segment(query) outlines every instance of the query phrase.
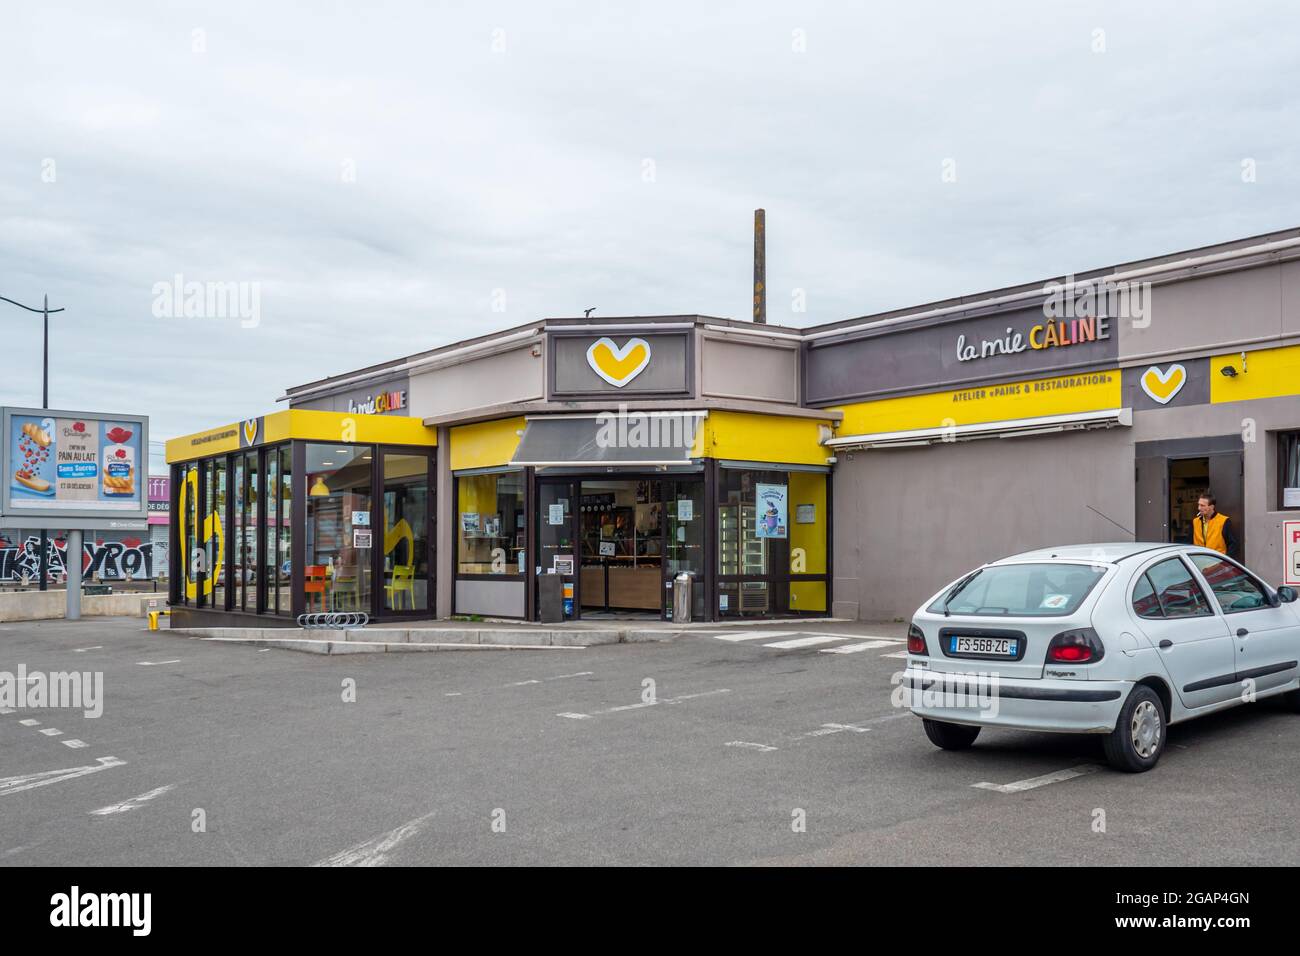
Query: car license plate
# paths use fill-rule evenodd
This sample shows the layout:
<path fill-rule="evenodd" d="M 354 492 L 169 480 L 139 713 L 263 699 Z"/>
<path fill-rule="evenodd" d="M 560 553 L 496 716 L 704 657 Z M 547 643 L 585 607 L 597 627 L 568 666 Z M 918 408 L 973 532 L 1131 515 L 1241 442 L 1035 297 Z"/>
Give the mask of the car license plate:
<path fill-rule="evenodd" d="M 951 654 L 976 654 L 1003 657 L 1015 657 L 1018 649 L 1018 639 L 1004 638 L 953 636 L 949 638 Z"/>

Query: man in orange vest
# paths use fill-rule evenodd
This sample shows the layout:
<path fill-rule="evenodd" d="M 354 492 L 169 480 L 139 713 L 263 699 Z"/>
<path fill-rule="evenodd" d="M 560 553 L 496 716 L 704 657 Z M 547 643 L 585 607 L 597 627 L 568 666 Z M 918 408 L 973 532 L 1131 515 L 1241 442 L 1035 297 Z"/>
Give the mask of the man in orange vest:
<path fill-rule="evenodd" d="M 1207 490 L 1198 500 L 1198 515 L 1193 522 L 1193 542 L 1196 546 L 1205 547 L 1235 558 L 1238 550 L 1238 541 L 1228 516 L 1216 512 L 1216 497 Z"/>

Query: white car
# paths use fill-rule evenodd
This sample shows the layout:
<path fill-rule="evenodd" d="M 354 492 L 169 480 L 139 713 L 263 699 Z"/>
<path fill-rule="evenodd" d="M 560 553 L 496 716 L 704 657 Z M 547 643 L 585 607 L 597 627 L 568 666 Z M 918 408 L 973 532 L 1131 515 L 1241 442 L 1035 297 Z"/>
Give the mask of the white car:
<path fill-rule="evenodd" d="M 983 727 L 1105 735 L 1105 753 L 1112 767 L 1133 773 L 1151 769 L 1162 755 L 1168 725 L 1247 702 L 1281 694 L 1289 707 L 1300 712 L 1300 615 L 1295 588 L 1271 588 L 1245 567 L 1215 551 L 1182 545 L 1126 543 L 1070 546 L 1023 553 L 988 564 L 946 586 L 916 612 L 909 627 L 908 662 L 899 687 L 906 705 L 922 719 L 929 740 L 943 749 L 969 748 Z"/>

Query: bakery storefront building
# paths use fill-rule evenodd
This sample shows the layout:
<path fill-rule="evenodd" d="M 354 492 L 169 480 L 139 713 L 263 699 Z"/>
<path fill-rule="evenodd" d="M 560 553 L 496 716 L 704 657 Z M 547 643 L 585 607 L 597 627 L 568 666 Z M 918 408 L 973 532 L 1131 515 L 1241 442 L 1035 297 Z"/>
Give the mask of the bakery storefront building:
<path fill-rule="evenodd" d="M 906 617 L 942 584 L 992 559 L 1042 546 L 1111 541 L 1190 541 L 1197 497 L 1209 488 L 1237 530 L 1241 558 L 1272 584 L 1300 584 L 1300 228 L 801 330 L 698 316 L 548 319 L 289 389 L 281 412 L 170 441 L 172 602 L 176 616 L 291 622 L 304 611 L 361 610 L 377 618 L 473 616 L 538 620 L 541 591 L 561 582 L 564 619 L 671 618 L 675 576 L 691 574 L 693 621 L 812 615 L 880 621 Z"/>
<path fill-rule="evenodd" d="M 559 580 L 565 620 L 673 617 L 673 579 L 685 571 L 692 577 L 692 620 L 827 614 L 830 608 L 831 468 L 826 445 L 839 414 L 802 406 L 800 332 L 695 315 L 601 320 L 546 320 L 287 390 L 286 409 L 260 418 L 174 439 L 167 444 L 173 484 L 173 616 L 180 621 L 293 623 L 302 612 L 362 610 L 376 619 L 465 616 L 538 620 L 541 588 Z"/>

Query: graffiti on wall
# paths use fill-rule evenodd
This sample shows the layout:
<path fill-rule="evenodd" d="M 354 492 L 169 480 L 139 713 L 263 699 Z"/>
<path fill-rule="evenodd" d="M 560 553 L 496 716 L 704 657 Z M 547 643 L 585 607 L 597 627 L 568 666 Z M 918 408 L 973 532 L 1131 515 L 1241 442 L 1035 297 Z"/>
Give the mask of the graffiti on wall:
<path fill-rule="evenodd" d="M 150 541 L 132 537 L 124 537 L 120 540 L 95 539 L 83 541 L 82 572 L 84 579 L 91 579 L 97 576 L 105 580 L 148 579 L 153 576 L 153 546 Z M 0 583 L 20 583 L 24 578 L 35 582 L 39 577 L 40 536 L 36 533 L 0 532 Z M 67 565 L 67 540 L 61 535 L 50 535 L 47 548 L 47 565 L 50 581 L 63 581 Z"/>

